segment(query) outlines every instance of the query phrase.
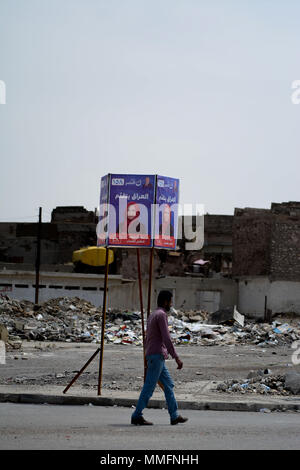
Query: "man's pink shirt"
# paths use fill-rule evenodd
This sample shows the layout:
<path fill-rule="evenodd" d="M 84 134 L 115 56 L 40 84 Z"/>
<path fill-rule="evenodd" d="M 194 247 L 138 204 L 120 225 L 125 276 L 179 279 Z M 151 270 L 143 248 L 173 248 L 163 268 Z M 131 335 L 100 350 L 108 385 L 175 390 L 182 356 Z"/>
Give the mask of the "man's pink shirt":
<path fill-rule="evenodd" d="M 148 318 L 147 325 L 145 348 L 145 352 L 146 356 L 154 354 L 163 354 L 164 358 L 167 359 L 169 353 L 173 359 L 179 358 L 172 343 L 168 326 L 168 318 L 167 314 L 163 308 L 158 308 L 150 314 Z"/>

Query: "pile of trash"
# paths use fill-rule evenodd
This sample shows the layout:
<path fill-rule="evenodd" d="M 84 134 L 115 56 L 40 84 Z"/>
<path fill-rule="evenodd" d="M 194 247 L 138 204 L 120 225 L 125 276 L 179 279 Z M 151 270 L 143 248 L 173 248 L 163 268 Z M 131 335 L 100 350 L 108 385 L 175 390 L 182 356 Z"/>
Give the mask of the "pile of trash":
<path fill-rule="evenodd" d="M 28 301 L 13 300 L 6 296 L 0 295 L 0 327 L 5 328 L 10 341 L 34 340 L 39 341 L 55 341 L 100 343 L 102 331 L 102 309 L 85 300 L 75 297 L 61 297 L 49 300 L 37 306 Z M 272 324 L 263 323 L 247 320 L 235 309 L 227 309 L 210 314 L 204 311 L 177 311 L 173 307 L 168 317 L 170 334 L 173 341 L 176 345 L 218 345 L 253 344 L 263 347 L 277 345 L 290 344 L 300 339 L 300 322 L 295 319 L 293 327 L 290 323 L 274 320 Z M 143 342 L 142 333 L 142 322 L 140 312 L 123 311 L 116 309 L 108 309 L 106 316 L 105 333 L 105 342 L 109 343 L 141 346 Z M 144 314 L 145 327 L 146 329 L 146 314 Z"/>
<path fill-rule="evenodd" d="M 253 344 L 262 347 L 290 344 L 300 339 L 300 322 L 298 321 L 294 326 L 274 320 L 272 324 L 258 323 L 252 320 L 247 322 L 243 326 L 236 321 L 225 321 L 224 324 L 216 324 L 204 323 L 201 320 L 194 322 L 190 319 L 188 323 L 172 315 L 169 318 L 169 327 L 172 339 L 177 344 L 225 345 L 240 344 Z M 206 321 L 211 321 L 211 316 L 207 316 Z"/>
<path fill-rule="evenodd" d="M 241 380 L 232 379 L 219 384 L 215 389 L 220 392 L 247 394 L 245 393 L 276 395 L 283 395 L 283 396 L 300 393 L 300 375 L 295 372 L 290 372 L 285 375 L 273 375 L 269 369 L 264 370 L 252 371 L 248 374 L 247 379 Z"/>
<path fill-rule="evenodd" d="M 102 309 L 96 307 L 89 302 L 77 297 L 72 298 L 62 297 L 49 300 L 42 303 L 37 310 L 32 302 L 26 301 L 11 300 L 6 296 L 0 296 L 0 325 L 6 328 L 10 340 L 24 340 L 82 342 L 89 342 L 100 343 L 102 328 Z M 115 342 L 117 343 L 142 345 L 141 323 L 140 314 L 127 312 L 120 312 L 119 310 L 109 309 L 106 318 L 105 338 L 107 342 Z"/>

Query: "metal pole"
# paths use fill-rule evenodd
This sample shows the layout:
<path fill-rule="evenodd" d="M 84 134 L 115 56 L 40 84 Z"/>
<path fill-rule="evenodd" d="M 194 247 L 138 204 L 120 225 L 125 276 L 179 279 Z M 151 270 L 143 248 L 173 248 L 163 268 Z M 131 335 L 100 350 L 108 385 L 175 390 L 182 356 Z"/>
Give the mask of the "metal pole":
<path fill-rule="evenodd" d="M 265 296 L 265 300 L 264 311 L 264 322 L 267 322 L 267 296 Z"/>
<path fill-rule="evenodd" d="M 37 234 L 37 242 L 36 263 L 36 267 L 35 265 L 36 271 L 35 292 L 35 305 L 37 305 L 39 300 L 39 282 L 40 262 L 40 251 L 41 233 L 42 213 L 42 209 L 40 206 L 39 211 L 39 218 Z"/>
<path fill-rule="evenodd" d="M 154 251 L 154 247 L 152 247 L 150 253 L 149 271 L 148 290 L 148 300 L 147 313 L 147 317 L 149 317 L 151 309 L 151 299 L 152 281 L 153 262 Z"/>
<path fill-rule="evenodd" d="M 104 290 L 103 304 L 102 315 L 102 329 L 101 340 L 100 359 L 99 368 L 98 389 L 98 395 L 101 395 L 102 373 L 103 365 L 103 360 L 104 340 L 105 326 L 106 316 L 106 312 L 107 292 L 108 274 L 108 270 L 109 262 L 108 264 L 109 256 L 109 249 L 107 246 L 106 251 L 105 271 Z"/>
<path fill-rule="evenodd" d="M 63 391 L 64 395 L 68 390 L 78 378 L 81 374 L 87 367 L 97 354 L 99 353 L 100 349 L 99 347 L 96 351 L 86 363 L 81 369 L 75 376 L 69 384 Z"/>
<path fill-rule="evenodd" d="M 138 275 L 139 285 L 140 305 L 141 312 L 142 328 L 143 346 L 144 366 L 144 380 L 145 382 L 146 372 L 146 367 L 145 348 L 145 333 L 144 320 L 143 301 L 142 284 L 141 277 L 140 258 L 140 253 L 139 248 L 136 249 L 137 255 L 137 259 Z"/>

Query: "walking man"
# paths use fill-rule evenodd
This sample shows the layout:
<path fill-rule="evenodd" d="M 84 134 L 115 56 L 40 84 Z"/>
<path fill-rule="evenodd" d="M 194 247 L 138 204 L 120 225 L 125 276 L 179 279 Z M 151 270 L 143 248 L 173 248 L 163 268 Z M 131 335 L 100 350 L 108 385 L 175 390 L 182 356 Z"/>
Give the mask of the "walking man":
<path fill-rule="evenodd" d="M 170 310 L 172 301 L 172 294 L 168 291 L 161 291 L 158 296 L 157 303 L 157 309 L 150 314 L 148 319 L 147 326 L 145 348 L 145 352 L 147 364 L 147 370 L 145 382 L 142 390 L 135 410 L 131 417 L 131 424 L 138 425 L 152 425 L 153 423 L 146 421 L 142 414 L 143 410 L 147 405 L 154 391 L 158 381 L 162 383 L 169 412 L 171 425 L 186 422 L 188 419 L 181 416 L 177 413 L 178 408 L 176 400 L 173 392 L 174 384 L 165 363 L 169 353 L 176 361 L 179 369 L 181 369 L 183 365 L 176 352 L 171 340 L 169 331 L 167 314 Z"/>

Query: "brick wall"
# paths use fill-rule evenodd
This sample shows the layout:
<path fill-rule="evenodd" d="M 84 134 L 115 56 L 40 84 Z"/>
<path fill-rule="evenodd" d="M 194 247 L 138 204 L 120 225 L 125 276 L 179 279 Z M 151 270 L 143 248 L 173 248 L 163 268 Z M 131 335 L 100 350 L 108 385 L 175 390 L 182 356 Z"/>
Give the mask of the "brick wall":
<path fill-rule="evenodd" d="M 238 276 L 249 276 L 268 275 L 271 279 L 296 281 L 300 280 L 300 202 L 289 202 L 287 203 L 272 203 L 270 210 L 266 209 L 254 209 L 250 208 L 240 209 L 235 209 L 233 228 L 233 275 Z"/>
<path fill-rule="evenodd" d="M 245 209 L 235 209 L 233 227 L 233 267 L 232 274 L 236 276 L 249 275 L 268 275 L 270 272 L 270 247 L 272 224 L 273 216 L 269 210 L 259 210 L 247 208 Z"/>
<path fill-rule="evenodd" d="M 273 225 L 271 245 L 271 275 L 272 279 L 297 281 L 298 279 L 300 282 L 300 215 L 298 220 L 294 220 L 287 217 L 284 218 L 280 217 Z"/>

